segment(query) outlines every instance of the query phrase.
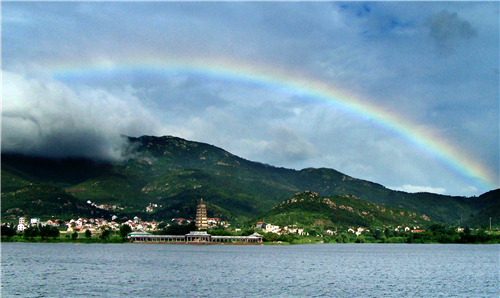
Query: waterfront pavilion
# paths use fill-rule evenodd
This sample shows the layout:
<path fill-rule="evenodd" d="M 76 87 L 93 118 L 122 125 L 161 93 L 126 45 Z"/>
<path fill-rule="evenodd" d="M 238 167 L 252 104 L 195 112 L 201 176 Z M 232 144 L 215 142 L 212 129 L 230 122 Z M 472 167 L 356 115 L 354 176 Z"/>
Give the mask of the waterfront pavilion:
<path fill-rule="evenodd" d="M 213 236 L 209 234 L 205 231 L 192 231 L 188 234 L 184 235 L 153 235 L 149 233 L 129 233 L 128 236 L 131 242 L 135 242 L 158 243 L 204 243 L 208 244 L 223 243 L 261 243 L 263 238 L 261 234 L 255 233 L 249 236 Z"/>
<path fill-rule="evenodd" d="M 191 231 L 190 233 L 185 235 L 185 241 L 190 242 L 210 242 L 212 236 L 205 231 Z"/>

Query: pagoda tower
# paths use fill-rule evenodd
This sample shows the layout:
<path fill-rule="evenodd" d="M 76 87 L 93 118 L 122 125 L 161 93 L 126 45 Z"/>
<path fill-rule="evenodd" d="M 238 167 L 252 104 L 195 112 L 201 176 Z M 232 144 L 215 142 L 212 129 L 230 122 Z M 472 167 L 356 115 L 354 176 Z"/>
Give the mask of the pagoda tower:
<path fill-rule="evenodd" d="M 196 219 L 195 223 L 198 230 L 204 230 L 208 229 L 207 216 L 207 210 L 206 205 L 203 201 L 203 199 L 200 199 L 200 201 L 197 207 Z"/>

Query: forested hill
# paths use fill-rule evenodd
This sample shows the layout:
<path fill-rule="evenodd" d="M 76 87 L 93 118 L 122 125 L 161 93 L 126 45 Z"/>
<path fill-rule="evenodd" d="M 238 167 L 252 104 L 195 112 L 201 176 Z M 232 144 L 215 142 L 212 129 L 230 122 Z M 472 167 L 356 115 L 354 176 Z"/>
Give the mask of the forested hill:
<path fill-rule="evenodd" d="M 9 198 L 9 202 L 2 202 L 2 217 L 12 217 L 33 214 L 41 217 L 50 214 L 36 214 L 38 207 L 25 204 L 23 208 L 16 206 L 16 195 L 11 195 L 31 185 L 49 185 L 66 191 L 81 202 L 82 206 L 89 200 L 96 203 L 121 206 L 119 213 L 130 214 L 143 212 L 143 217 L 162 219 L 172 217 L 194 217 L 192 211 L 198 199 L 202 198 L 209 203 L 209 216 L 219 216 L 230 220 L 239 217 L 251 217 L 268 211 L 277 204 L 292 197 L 296 193 L 308 190 L 316 192 L 321 196 L 353 195 L 363 200 L 383 206 L 401 207 L 430 217 L 433 221 L 454 224 L 462 218 L 472 218 L 484 209 L 499 202 L 498 196 L 485 200 L 477 198 L 456 197 L 425 193 L 413 194 L 390 190 L 379 184 L 350 177 L 333 169 L 322 168 L 318 169 L 311 168 L 300 170 L 285 169 L 246 160 L 215 146 L 170 136 L 159 137 L 143 136 L 138 138 L 129 138 L 131 144 L 129 153 L 132 158 L 120 163 L 110 163 L 78 159 L 54 160 L 2 154 L 2 198 Z M 153 212 L 144 212 L 148 205 L 154 206 Z"/>
<path fill-rule="evenodd" d="M 362 200 L 353 195 L 343 195 L 323 197 L 314 192 L 307 191 L 302 193 L 298 193 L 293 197 L 280 203 L 270 211 L 260 216 L 258 219 L 278 225 L 283 226 L 314 227 L 321 227 L 321 230 L 339 228 L 360 227 L 378 228 L 383 229 L 388 226 L 393 226 L 426 227 L 432 224 L 428 217 L 399 207 L 392 207 L 382 206 Z"/>
<path fill-rule="evenodd" d="M 492 226 L 500 226 L 500 188 L 486 193 L 478 197 L 476 200 L 487 206 L 477 214 L 472 214 L 466 218 L 464 218 L 464 222 L 466 226 L 488 226 L 490 223 L 490 218 Z"/>

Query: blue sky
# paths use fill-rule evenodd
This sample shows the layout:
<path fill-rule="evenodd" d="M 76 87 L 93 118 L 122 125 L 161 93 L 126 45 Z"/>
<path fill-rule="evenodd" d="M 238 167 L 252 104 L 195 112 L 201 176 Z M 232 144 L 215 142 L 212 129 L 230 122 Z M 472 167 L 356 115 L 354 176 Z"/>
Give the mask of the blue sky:
<path fill-rule="evenodd" d="M 325 167 L 335 169 L 353 177 L 376 182 L 390 188 L 408 191 L 427 191 L 456 195 L 477 195 L 499 186 L 499 2 L 106 2 L 2 2 L 2 150 L 53 157 L 82 156 L 116 159 L 123 158 L 121 135 L 171 135 L 212 144 L 247 159 L 287 168 Z M 411 124 L 411 131 L 425 131 L 467 160 L 466 164 L 476 163 L 489 178 L 487 182 L 450 166 L 445 157 L 436 156 L 388 129 L 354 113 L 349 113 L 334 103 L 282 85 L 200 71 L 204 67 L 223 71 L 227 68 L 245 73 L 250 69 L 262 74 L 289 74 L 301 82 L 320 82 L 345 95 L 343 102 L 355 97 L 362 104 L 377 107 Z M 180 60 L 200 67 L 194 70 L 168 68 Z M 155 62 L 163 63 L 159 69 L 153 67 Z"/>

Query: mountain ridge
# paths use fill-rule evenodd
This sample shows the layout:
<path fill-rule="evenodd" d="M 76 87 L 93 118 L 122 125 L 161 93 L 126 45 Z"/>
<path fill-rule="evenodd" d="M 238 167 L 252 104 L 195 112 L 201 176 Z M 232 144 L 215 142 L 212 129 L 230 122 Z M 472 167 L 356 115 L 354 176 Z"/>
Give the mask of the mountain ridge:
<path fill-rule="evenodd" d="M 351 177 L 333 169 L 324 168 L 286 169 L 244 159 L 216 146 L 205 143 L 190 141 L 172 136 L 142 136 L 140 137 L 127 137 L 131 145 L 128 151 L 130 158 L 120 162 L 107 162 L 78 159 L 54 160 L 8 154 L 2 154 L 2 196 L 30 184 L 48 185 L 64 189 L 83 202 L 90 200 L 94 202 L 119 205 L 129 212 L 138 212 L 145 217 L 167 217 L 179 214 L 182 207 L 192 207 L 200 197 L 206 198 L 219 213 L 232 219 L 240 217 L 249 218 L 256 214 L 263 213 L 299 192 L 310 190 L 318 193 L 322 196 L 351 195 L 382 206 L 400 207 L 429 216 L 434 221 L 451 224 L 458 222 L 461 217 L 474 215 L 498 201 L 495 190 L 492 199 L 485 200 L 472 198 L 425 193 L 414 194 L 391 190 L 379 184 Z M 151 213 L 144 212 L 145 207 L 149 202 L 164 206 Z M 2 217 L 6 210 L 2 207 Z"/>

